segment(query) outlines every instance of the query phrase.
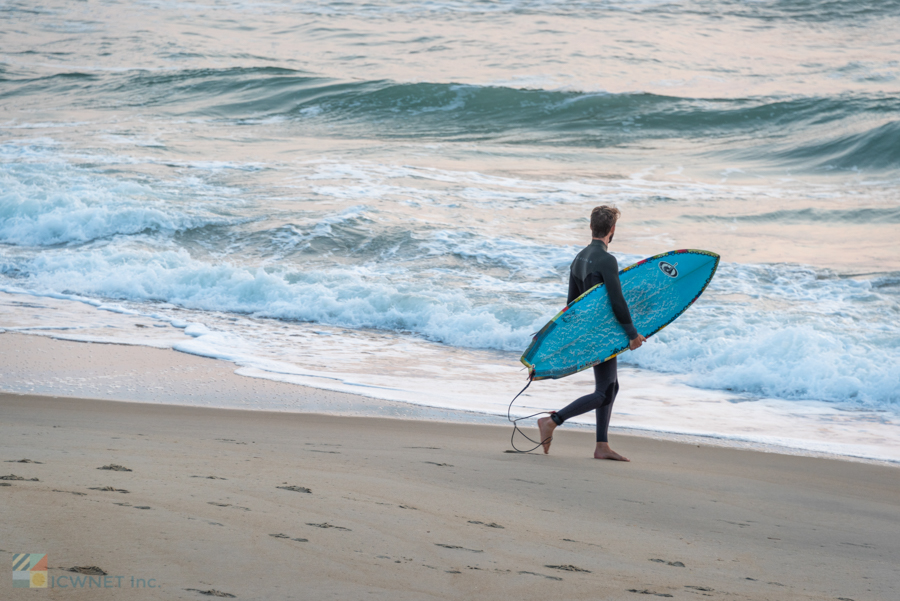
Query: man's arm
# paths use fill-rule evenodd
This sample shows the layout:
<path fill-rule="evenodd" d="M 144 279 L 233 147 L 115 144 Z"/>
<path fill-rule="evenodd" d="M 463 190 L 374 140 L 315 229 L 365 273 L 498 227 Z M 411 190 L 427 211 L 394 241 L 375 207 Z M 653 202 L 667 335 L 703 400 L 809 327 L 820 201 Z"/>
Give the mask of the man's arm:
<path fill-rule="evenodd" d="M 568 288 L 567 301 L 567 305 L 572 303 L 580 294 L 578 285 L 577 281 L 575 277 L 570 271 Z"/>
<path fill-rule="evenodd" d="M 622 326 L 630 340 L 641 338 L 633 324 L 629 309 L 623 295 L 620 281 L 618 275 L 618 265 L 614 257 L 610 256 L 610 260 L 603 262 L 600 271 L 603 278 L 614 314 L 616 318 Z"/>

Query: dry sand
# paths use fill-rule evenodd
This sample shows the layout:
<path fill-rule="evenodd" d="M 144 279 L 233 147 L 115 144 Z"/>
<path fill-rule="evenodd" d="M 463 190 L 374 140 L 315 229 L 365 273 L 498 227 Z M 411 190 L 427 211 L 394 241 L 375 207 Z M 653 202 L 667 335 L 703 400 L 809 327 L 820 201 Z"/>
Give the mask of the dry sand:
<path fill-rule="evenodd" d="M 1 558 L 9 567 L 13 552 L 48 553 L 52 581 L 70 586 L 37 593 L 0 584 L 3 600 L 45 595 L 53 599 L 204 599 L 203 592 L 218 591 L 243 599 L 534 599 L 651 600 L 670 596 L 674 599 L 839 599 L 895 601 L 900 596 L 900 472 L 894 467 L 617 436 L 613 446 L 633 459 L 629 464 L 593 461 L 591 433 L 559 430 L 550 455 L 507 453 L 509 428 L 410 420 L 192 407 L 0 393 L 0 462 L 0 475 L 22 476 L 0 488 Z M 227 364 L 161 350 L 93 345 L 96 352 L 114 353 L 134 374 L 133 389 L 148 389 L 142 379 L 168 365 L 169 374 L 187 373 L 158 383 L 171 394 L 187 394 L 186 382 L 205 364 L 237 407 L 247 394 L 292 394 L 307 404 L 354 403 L 344 396 L 233 376 L 244 389 L 219 376 Z M 78 361 L 61 350 L 63 343 L 3 333 L 0 349 L 22 348 L 21 337 L 52 348 L 35 372 L 71 369 Z M 109 574 L 111 588 L 72 589 L 73 566 L 98 566 Z M 113 463 L 133 471 L 100 470 Z M 131 577 L 155 586 L 131 587 Z M 109 359 L 108 371 L 124 369 Z"/>

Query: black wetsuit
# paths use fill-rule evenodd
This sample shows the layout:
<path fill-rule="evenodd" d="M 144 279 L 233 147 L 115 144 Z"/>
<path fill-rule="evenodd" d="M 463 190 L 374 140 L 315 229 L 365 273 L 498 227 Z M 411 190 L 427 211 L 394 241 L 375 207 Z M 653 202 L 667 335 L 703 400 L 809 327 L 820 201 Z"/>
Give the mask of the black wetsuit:
<path fill-rule="evenodd" d="M 618 264 L 614 256 L 608 253 L 606 243 L 594 239 L 590 245 L 581 251 L 574 259 L 570 269 L 569 287 L 567 303 L 571 303 L 583 293 L 599 283 L 604 283 L 614 314 L 631 341 L 638 336 L 625 301 L 618 276 Z M 568 419 L 596 409 L 597 435 L 597 442 L 608 442 L 608 426 L 614 400 L 618 391 L 617 370 L 617 362 L 614 358 L 593 367 L 595 380 L 595 391 L 576 400 L 561 410 L 550 416 L 558 426 Z"/>

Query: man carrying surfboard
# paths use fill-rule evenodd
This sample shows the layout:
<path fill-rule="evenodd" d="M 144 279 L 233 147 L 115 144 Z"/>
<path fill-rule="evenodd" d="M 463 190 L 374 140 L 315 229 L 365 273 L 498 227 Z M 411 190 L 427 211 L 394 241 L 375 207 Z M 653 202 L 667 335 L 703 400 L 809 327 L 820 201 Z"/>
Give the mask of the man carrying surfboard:
<path fill-rule="evenodd" d="M 606 205 L 594 208 L 591 213 L 590 224 L 592 235 L 591 244 L 579 252 L 571 264 L 567 305 L 571 303 L 585 292 L 600 283 L 604 283 L 615 317 L 629 338 L 629 350 L 636 350 L 646 340 L 634 327 L 618 276 L 619 269 L 616 258 L 607 252 L 614 235 L 620 210 Z M 545 454 L 549 452 L 553 431 L 567 420 L 592 410 L 596 412 L 597 439 L 593 458 L 626 461 L 630 460 L 611 449 L 608 442 L 608 428 L 612 407 L 619 388 L 617 377 L 617 361 L 615 357 L 593 367 L 595 382 L 595 391 L 576 400 L 564 408 L 538 420 L 540 436 Z"/>

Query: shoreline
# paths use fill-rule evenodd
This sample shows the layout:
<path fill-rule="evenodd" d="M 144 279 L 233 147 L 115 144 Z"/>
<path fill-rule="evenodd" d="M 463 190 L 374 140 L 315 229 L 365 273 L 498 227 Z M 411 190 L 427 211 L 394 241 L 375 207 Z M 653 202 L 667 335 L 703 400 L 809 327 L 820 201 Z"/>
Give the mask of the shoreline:
<path fill-rule="evenodd" d="M 0 339 L 6 343 L 0 347 L 0 393 L 92 399 L 120 402 L 151 402 L 176 406 L 193 406 L 293 413 L 314 413 L 339 416 L 361 416 L 471 424 L 488 424 L 513 429 L 505 415 L 387 400 L 260 377 L 228 360 L 206 357 L 168 348 L 159 348 L 124 342 L 71 340 L 52 334 L 25 333 L 0 329 Z M 900 467 L 900 460 L 819 451 L 801 447 L 742 439 L 738 436 L 698 434 L 623 426 L 612 424 L 609 431 L 614 437 L 623 435 L 688 444 L 740 449 L 794 456 L 813 457 L 896 467 Z M 593 432 L 593 425 L 571 422 L 566 429 Z M 42 359 L 50 354 L 56 358 L 53 364 L 42 363 Z M 266 405 L 258 402 L 260 395 L 266 398 Z M 164 380 L 167 386 L 155 385 Z"/>
<path fill-rule="evenodd" d="M 646 594 L 688 599 L 725 596 L 739 600 L 884 600 L 896 597 L 900 571 L 893 559 L 900 551 L 900 481 L 891 467 L 679 443 L 620 435 L 614 446 L 633 460 L 629 464 L 592 460 L 593 434 L 574 430 L 559 433 L 549 454 L 508 454 L 508 430 L 497 426 L 409 420 L 0 394 L 3 470 L 25 480 L 3 480 L 3 505 L 16 519 L 7 521 L 2 556 L 18 552 L 48 553 L 51 580 L 70 587 L 54 598 L 115 599 L 133 576 L 160 586 L 129 591 L 142 599 L 197 599 L 214 590 L 245 599 L 371 598 L 376 599 L 597 599 L 640 599 Z M 96 565 L 121 585 L 71 591 L 68 568 Z"/>

